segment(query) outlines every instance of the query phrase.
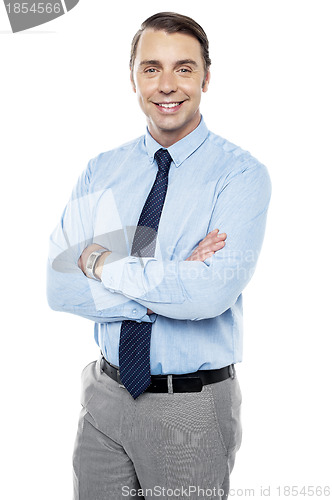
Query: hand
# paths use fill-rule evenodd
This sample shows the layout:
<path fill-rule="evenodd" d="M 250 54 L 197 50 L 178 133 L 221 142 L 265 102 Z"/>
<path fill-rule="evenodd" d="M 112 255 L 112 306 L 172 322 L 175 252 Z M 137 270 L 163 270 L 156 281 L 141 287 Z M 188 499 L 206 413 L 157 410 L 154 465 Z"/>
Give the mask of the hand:
<path fill-rule="evenodd" d="M 212 256 L 217 251 L 222 249 L 225 245 L 225 241 L 227 237 L 226 233 L 218 234 L 220 229 L 215 229 L 208 234 L 199 244 L 194 250 L 190 256 L 185 261 L 203 261 Z"/>
<path fill-rule="evenodd" d="M 90 245 L 84 249 L 78 261 L 78 266 L 82 271 L 86 276 L 86 266 L 89 255 L 94 251 L 102 249 L 106 249 L 100 245 L 96 244 L 92 244 Z M 99 274 L 101 275 L 102 268 L 101 263 L 102 265 L 104 261 L 107 256 L 108 256 L 110 252 L 108 252 L 104 254 L 98 259 L 97 264 L 95 271 L 96 276 L 100 278 Z"/>

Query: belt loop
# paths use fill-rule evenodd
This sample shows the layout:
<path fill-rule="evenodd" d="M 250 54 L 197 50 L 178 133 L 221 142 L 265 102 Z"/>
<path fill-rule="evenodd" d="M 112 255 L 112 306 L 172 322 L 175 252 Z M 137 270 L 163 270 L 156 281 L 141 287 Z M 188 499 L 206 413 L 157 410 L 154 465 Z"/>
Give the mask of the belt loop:
<path fill-rule="evenodd" d="M 230 365 L 229 366 L 229 374 L 232 380 L 235 378 L 235 372 L 234 365 L 232 364 Z"/>
<path fill-rule="evenodd" d="M 168 391 L 169 394 L 173 394 L 173 390 L 172 375 L 170 374 L 171 375 L 167 375 L 167 379 Z"/>

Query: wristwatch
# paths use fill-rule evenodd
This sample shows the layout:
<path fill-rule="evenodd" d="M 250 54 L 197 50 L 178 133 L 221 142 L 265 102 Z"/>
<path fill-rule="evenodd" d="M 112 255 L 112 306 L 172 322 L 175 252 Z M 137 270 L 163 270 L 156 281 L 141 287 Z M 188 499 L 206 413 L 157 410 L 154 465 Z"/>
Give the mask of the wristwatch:
<path fill-rule="evenodd" d="M 87 260 L 86 267 L 86 274 L 88 278 L 90 278 L 94 279 L 98 281 L 102 281 L 97 277 L 96 277 L 94 273 L 97 262 L 99 258 L 103 253 L 107 252 L 109 251 L 105 249 L 101 249 L 99 250 L 93 251 L 89 256 Z"/>

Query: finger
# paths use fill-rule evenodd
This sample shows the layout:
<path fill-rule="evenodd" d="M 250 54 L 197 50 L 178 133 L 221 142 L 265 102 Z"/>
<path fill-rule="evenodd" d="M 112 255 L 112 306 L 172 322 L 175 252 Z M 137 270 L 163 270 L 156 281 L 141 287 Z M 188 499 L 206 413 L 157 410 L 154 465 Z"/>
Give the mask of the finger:
<path fill-rule="evenodd" d="M 203 261 L 207 258 L 206 256 L 208 253 L 210 257 L 212 255 L 216 252 L 224 248 L 226 243 L 224 242 L 226 241 L 219 241 L 219 242 L 212 244 L 209 245 L 201 249 L 193 255 L 193 260 L 198 260 Z"/>
<path fill-rule="evenodd" d="M 226 244 L 224 240 L 220 241 L 214 244 L 214 248 L 210 249 L 216 251 L 215 249 L 219 249 L 223 248 Z"/>
<path fill-rule="evenodd" d="M 220 229 L 214 229 L 214 230 L 208 233 L 205 238 L 208 237 L 212 237 L 216 236 L 226 238 L 227 236 L 228 235 L 224 232 L 220 233 L 219 230 Z"/>
<path fill-rule="evenodd" d="M 216 237 L 218 235 L 219 231 L 219 229 L 214 229 L 214 230 L 208 233 L 202 241 L 204 241 L 204 239 Z"/>
<path fill-rule="evenodd" d="M 200 258 L 198 260 L 203 262 L 204 261 L 209 258 L 211 257 L 216 253 L 213 251 L 209 251 L 207 252 L 203 252 L 205 253 L 201 254 Z"/>
<path fill-rule="evenodd" d="M 212 241 L 217 241 L 224 240 L 227 238 L 227 234 L 226 233 L 222 233 L 218 234 L 217 230 L 213 230 L 215 231 L 210 232 L 200 243 L 201 246 L 206 244 Z"/>
<path fill-rule="evenodd" d="M 208 249 L 214 250 L 217 244 L 217 246 L 224 242 L 226 238 L 222 235 L 213 235 L 215 236 L 209 238 L 207 237 L 199 243 L 198 248 L 199 249 L 205 251 Z"/>
<path fill-rule="evenodd" d="M 216 229 L 212 231 L 207 234 L 201 241 L 205 241 L 204 240 L 216 237 L 218 235 L 219 231 L 220 230 Z"/>
<path fill-rule="evenodd" d="M 222 233 L 218 234 L 212 237 L 212 240 L 220 241 L 221 240 L 225 240 L 227 238 L 227 234 L 225 233 Z"/>
<path fill-rule="evenodd" d="M 205 256 L 208 252 L 211 256 L 215 252 L 221 249 L 225 246 L 225 241 L 227 237 L 226 233 L 219 233 L 219 229 L 216 228 L 212 231 L 202 240 L 200 242 L 196 248 L 194 249 L 192 253 L 186 260 L 198 260 L 202 261 L 206 258 Z"/>
<path fill-rule="evenodd" d="M 209 251 L 195 251 L 185 260 L 190 261 L 199 261 L 203 262 L 206 258 L 209 258 L 206 256 L 211 256 L 216 252 L 212 251 L 208 250 Z"/>

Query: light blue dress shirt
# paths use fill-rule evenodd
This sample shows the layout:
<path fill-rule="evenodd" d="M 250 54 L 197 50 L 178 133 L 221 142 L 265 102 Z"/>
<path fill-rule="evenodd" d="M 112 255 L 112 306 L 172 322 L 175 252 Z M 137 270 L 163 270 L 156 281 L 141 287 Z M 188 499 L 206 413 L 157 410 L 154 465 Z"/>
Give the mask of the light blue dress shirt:
<path fill-rule="evenodd" d="M 168 188 L 159 226 L 155 257 L 142 259 L 129 256 L 136 225 L 146 199 L 156 177 L 157 169 L 154 154 L 161 147 L 149 133 L 118 148 L 101 154 L 90 161 L 75 187 L 58 226 L 51 235 L 48 265 L 48 301 L 51 309 L 78 314 L 95 322 L 95 339 L 107 359 L 117 367 L 121 321 L 125 319 L 152 322 L 151 351 L 151 374 L 188 373 L 203 369 L 219 368 L 242 360 L 242 292 L 253 275 L 262 243 L 271 191 L 270 179 L 266 168 L 247 152 L 209 131 L 202 118 L 199 126 L 187 136 L 168 148 L 173 160 L 170 168 Z M 89 279 L 78 268 L 77 262 L 84 248 L 94 242 L 112 251 L 104 265 L 101 282 Z M 201 240 L 215 228 L 227 234 L 226 246 L 204 262 L 186 260 Z M 147 307 L 155 313 L 147 316 Z"/>

